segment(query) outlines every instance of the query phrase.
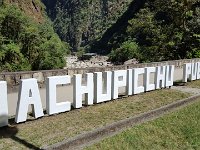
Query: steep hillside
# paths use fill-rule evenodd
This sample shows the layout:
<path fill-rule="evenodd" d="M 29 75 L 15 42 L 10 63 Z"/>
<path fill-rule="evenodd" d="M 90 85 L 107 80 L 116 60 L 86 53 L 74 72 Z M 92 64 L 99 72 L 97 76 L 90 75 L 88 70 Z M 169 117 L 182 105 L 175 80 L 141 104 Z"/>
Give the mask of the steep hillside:
<path fill-rule="evenodd" d="M 45 8 L 43 4 L 40 0 L 3 0 L 3 2 L 5 5 L 14 4 L 18 6 L 26 15 L 32 18 L 37 22 L 41 23 L 44 22 Z"/>
<path fill-rule="evenodd" d="M 46 15 L 44 7 L 40 0 L 4 0 L 0 2 L 0 71 L 17 71 L 34 70 L 57 69 L 62 68 L 66 66 L 65 56 L 69 50 L 68 44 L 61 41 L 61 40 L 54 30 L 52 24 Z"/>
<path fill-rule="evenodd" d="M 138 60 L 142 62 L 147 62 L 179 59 L 194 58 L 199 58 L 200 56 L 200 0 L 186 0 L 182 1 L 178 0 L 169 1 L 163 0 L 134 0 L 135 5 L 130 5 L 128 11 L 108 30 L 106 32 L 101 40 L 94 44 L 93 48 L 106 49 L 109 53 L 111 49 L 110 57 L 111 61 L 115 62 L 122 63 L 128 59 L 136 58 Z M 143 6 L 141 5 L 143 2 Z"/>
<path fill-rule="evenodd" d="M 47 8 L 47 13 L 54 23 L 54 27 L 57 32 L 62 39 L 70 43 L 71 47 L 76 51 L 82 46 L 83 47 L 90 43 L 94 42 L 101 38 L 104 32 L 115 23 L 119 18 L 127 9 L 132 0 L 53 0 L 55 1 L 49 0 L 43 0 L 43 1 Z"/>
<path fill-rule="evenodd" d="M 104 54 L 108 54 L 111 61 L 118 64 L 123 64 L 125 60 L 135 58 L 141 62 L 146 62 L 200 57 L 200 6 L 200 0 L 175 0 L 171 1 L 159 0 L 4 0 L 0 0 L 0 5 L 11 6 L 12 9 L 8 8 L 0 12 L 0 41 L 8 45 L 7 41 L 11 41 L 11 44 L 15 43 L 21 51 L 24 56 L 25 62 L 29 63 L 32 70 L 41 69 L 62 68 L 65 64 L 63 57 L 64 49 L 69 49 L 68 45 L 61 43 L 64 41 L 70 44 L 70 50 L 79 51 L 79 53 L 84 53 L 85 50 Z M 32 52 L 33 56 L 27 57 L 27 49 L 32 51 L 32 49 L 39 53 Z M 2 47 L 9 50 L 13 48 L 13 44 L 8 47 Z M 48 53 L 40 54 L 42 48 Z M 3 53 L 0 58 L 6 60 Z M 27 36 L 28 36 L 30 43 L 27 43 Z M 58 55 L 54 55 L 57 51 L 59 49 Z M 17 9 L 13 8 L 14 3 Z M 52 23 L 48 22 L 51 18 Z M 62 61 L 55 61 L 55 59 L 60 60 Z M 59 34 L 59 38 L 55 33 Z M 5 61 L 3 66 L 7 64 Z M 21 43 L 25 44 L 22 47 Z M 35 43 L 32 42 L 34 38 Z M 24 21 L 24 15 L 26 16 Z M 40 60 L 40 62 L 35 61 Z"/>
<path fill-rule="evenodd" d="M 146 6 L 144 5 L 148 5 L 148 1 L 146 0 L 134 0 L 127 6 L 127 10 L 124 12 L 122 12 L 121 16 L 117 19 L 115 23 L 114 23 L 103 33 L 101 38 L 97 41 L 91 44 L 90 46 L 91 46 L 90 50 L 94 52 L 97 51 L 100 53 L 107 54 L 108 54 L 112 51 L 110 50 L 113 49 L 118 48 L 119 45 L 121 45 L 124 38 L 128 36 L 126 33 L 127 26 L 129 25 L 129 20 L 133 19 L 138 12 Z"/>

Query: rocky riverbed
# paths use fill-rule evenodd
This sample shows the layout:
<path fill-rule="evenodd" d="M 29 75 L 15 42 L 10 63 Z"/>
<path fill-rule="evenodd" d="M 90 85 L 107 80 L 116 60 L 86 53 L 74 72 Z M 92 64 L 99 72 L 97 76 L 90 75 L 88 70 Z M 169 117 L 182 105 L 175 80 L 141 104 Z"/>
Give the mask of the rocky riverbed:
<path fill-rule="evenodd" d="M 64 68 L 83 68 L 98 67 L 104 67 L 113 66 L 113 64 L 112 63 L 108 61 L 108 57 L 106 56 L 100 56 L 96 55 L 98 56 L 94 56 L 89 60 L 79 60 L 77 56 L 70 56 L 66 57 L 67 67 Z"/>

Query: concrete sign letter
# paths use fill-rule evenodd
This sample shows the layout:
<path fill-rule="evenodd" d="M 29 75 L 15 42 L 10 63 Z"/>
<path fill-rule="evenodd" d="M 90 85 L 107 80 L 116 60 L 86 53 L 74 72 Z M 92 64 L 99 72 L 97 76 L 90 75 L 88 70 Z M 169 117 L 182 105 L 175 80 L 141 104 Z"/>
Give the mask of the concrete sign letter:
<path fill-rule="evenodd" d="M 132 82 L 134 82 L 133 87 L 133 94 L 137 94 L 145 92 L 144 91 L 144 86 L 138 86 L 139 79 L 139 75 L 141 75 L 145 73 L 145 69 L 143 68 L 135 68 L 137 69 L 133 69 L 133 77 L 134 81 Z"/>
<path fill-rule="evenodd" d="M 166 66 L 166 76 L 165 83 L 165 87 L 169 87 L 173 86 L 174 70 L 174 66 L 173 65 L 171 66 Z"/>
<path fill-rule="evenodd" d="M 191 74 L 192 68 L 191 67 L 191 63 L 186 63 L 188 64 L 184 64 L 183 69 L 183 82 L 187 82 L 188 76 L 191 81 Z"/>
<path fill-rule="evenodd" d="M 117 71 L 113 71 L 113 75 L 112 80 L 113 81 L 112 84 L 112 99 L 117 99 L 118 97 L 119 91 L 119 87 L 123 87 L 126 86 L 127 82 L 127 70 L 119 70 Z"/>
<path fill-rule="evenodd" d="M 191 81 L 193 81 L 197 79 L 197 73 L 198 63 L 192 63 L 191 66 Z"/>
<path fill-rule="evenodd" d="M 47 109 L 46 107 L 48 115 L 56 114 L 59 113 L 69 111 L 71 110 L 71 104 L 72 103 L 68 102 L 57 103 L 56 96 L 56 86 L 58 85 L 67 84 L 71 82 L 71 77 L 69 76 L 57 76 L 53 77 L 48 77 L 47 80 L 47 86 L 46 99 Z"/>
<path fill-rule="evenodd" d="M 198 62 L 197 65 L 197 77 L 196 77 L 198 81 L 200 78 L 200 62 Z"/>
<path fill-rule="evenodd" d="M 93 76 L 93 73 L 87 73 L 86 76 L 87 80 L 86 82 L 86 86 L 83 86 L 82 83 L 82 75 L 80 74 L 74 75 L 73 78 L 73 104 L 74 108 L 81 108 L 82 106 L 82 94 L 85 94 L 85 104 L 87 105 L 91 105 L 93 104 L 94 94 Z"/>
<path fill-rule="evenodd" d="M 166 72 L 166 66 L 160 66 L 156 67 L 156 89 L 164 88 L 165 86 L 165 78 L 166 74 L 165 76 Z"/>
<path fill-rule="evenodd" d="M 154 67 L 146 67 L 145 70 L 145 78 L 144 76 L 145 80 L 145 91 L 150 91 L 155 90 L 155 82 L 154 80 L 154 84 L 150 84 L 151 73 L 155 73 L 156 72 L 156 68 Z"/>
<path fill-rule="evenodd" d="M 133 70 L 132 69 L 128 69 L 127 72 L 127 82 L 126 91 L 127 93 L 126 94 L 130 96 L 131 95 L 133 95 Z"/>
<path fill-rule="evenodd" d="M 16 123 L 22 122 L 26 121 L 27 118 L 28 108 L 30 104 L 32 107 L 32 112 L 35 118 L 38 118 L 44 116 L 43 112 L 43 108 L 42 107 L 40 95 L 37 82 L 37 79 L 23 79 L 20 84 L 20 88 L 18 100 L 17 106 L 16 117 L 15 119 Z"/>
<path fill-rule="evenodd" d="M 102 72 L 98 72 L 94 73 L 94 101 L 95 103 L 99 103 L 111 100 L 111 85 L 112 77 L 112 73 L 111 71 L 107 71 L 102 74 Z M 102 78 L 103 75 L 103 80 Z M 104 83 L 103 81 L 104 78 Z"/>
<path fill-rule="evenodd" d="M 8 124 L 8 110 L 7 95 L 7 83 L 4 81 L 0 81 L 0 127 L 7 126 Z"/>

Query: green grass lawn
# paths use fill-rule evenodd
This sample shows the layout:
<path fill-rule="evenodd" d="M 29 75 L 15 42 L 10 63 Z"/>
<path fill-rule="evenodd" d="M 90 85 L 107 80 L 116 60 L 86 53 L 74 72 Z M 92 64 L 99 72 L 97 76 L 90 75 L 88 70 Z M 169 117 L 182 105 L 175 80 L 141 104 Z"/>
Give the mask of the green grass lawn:
<path fill-rule="evenodd" d="M 148 122 L 129 129 L 117 135 L 110 138 L 106 139 L 101 142 L 85 149 L 90 150 L 132 150 L 136 149 L 141 150 L 180 150 L 200 150 L 200 99 L 199 101 L 191 105 L 181 109 L 175 112 L 171 113 L 153 121 Z"/>
<path fill-rule="evenodd" d="M 57 115 L 54 116 L 44 117 L 38 120 L 32 121 L 16 125 L 12 128 L 6 130 L 10 130 L 9 132 L 2 128 L 0 128 L 0 149 L 27 149 L 27 147 L 42 147 L 56 143 L 64 140 L 79 134 L 104 126 L 126 118 L 132 117 L 136 115 L 171 103 L 187 97 L 190 95 L 173 90 L 167 89 L 162 90 L 158 90 L 137 95 L 130 97 L 112 101 L 88 107 L 86 107 Z"/>
<path fill-rule="evenodd" d="M 193 81 L 189 81 L 186 83 L 181 82 L 183 81 L 178 81 L 174 82 L 174 86 L 186 86 L 192 88 L 200 88 L 200 80 L 197 80 Z"/>
<path fill-rule="evenodd" d="M 192 88 L 200 88 L 200 80 L 196 80 L 196 81 L 187 82 L 185 85 Z"/>

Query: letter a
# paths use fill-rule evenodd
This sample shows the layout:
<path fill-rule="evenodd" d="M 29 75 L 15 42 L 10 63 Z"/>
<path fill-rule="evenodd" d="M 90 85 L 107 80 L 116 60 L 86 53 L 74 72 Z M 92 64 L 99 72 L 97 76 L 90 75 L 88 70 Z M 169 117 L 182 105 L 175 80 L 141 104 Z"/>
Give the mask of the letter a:
<path fill-rule="evenodd" d="M 19 92 L 17 108 L 15 121 L 17 122 L 15 123 L 24 122 L 25 122 L 27 118 L 28 108 L 30 104 L 32 107 L 32 111 L 35 118 L 38 118 L 44 116 L 43 110 L 42 107 L 40 95 L 38 87 L 37 80 L 35 79 L 23 79 L 25 80 L 21 80 L 20 87 L 20 92 Z"/>

